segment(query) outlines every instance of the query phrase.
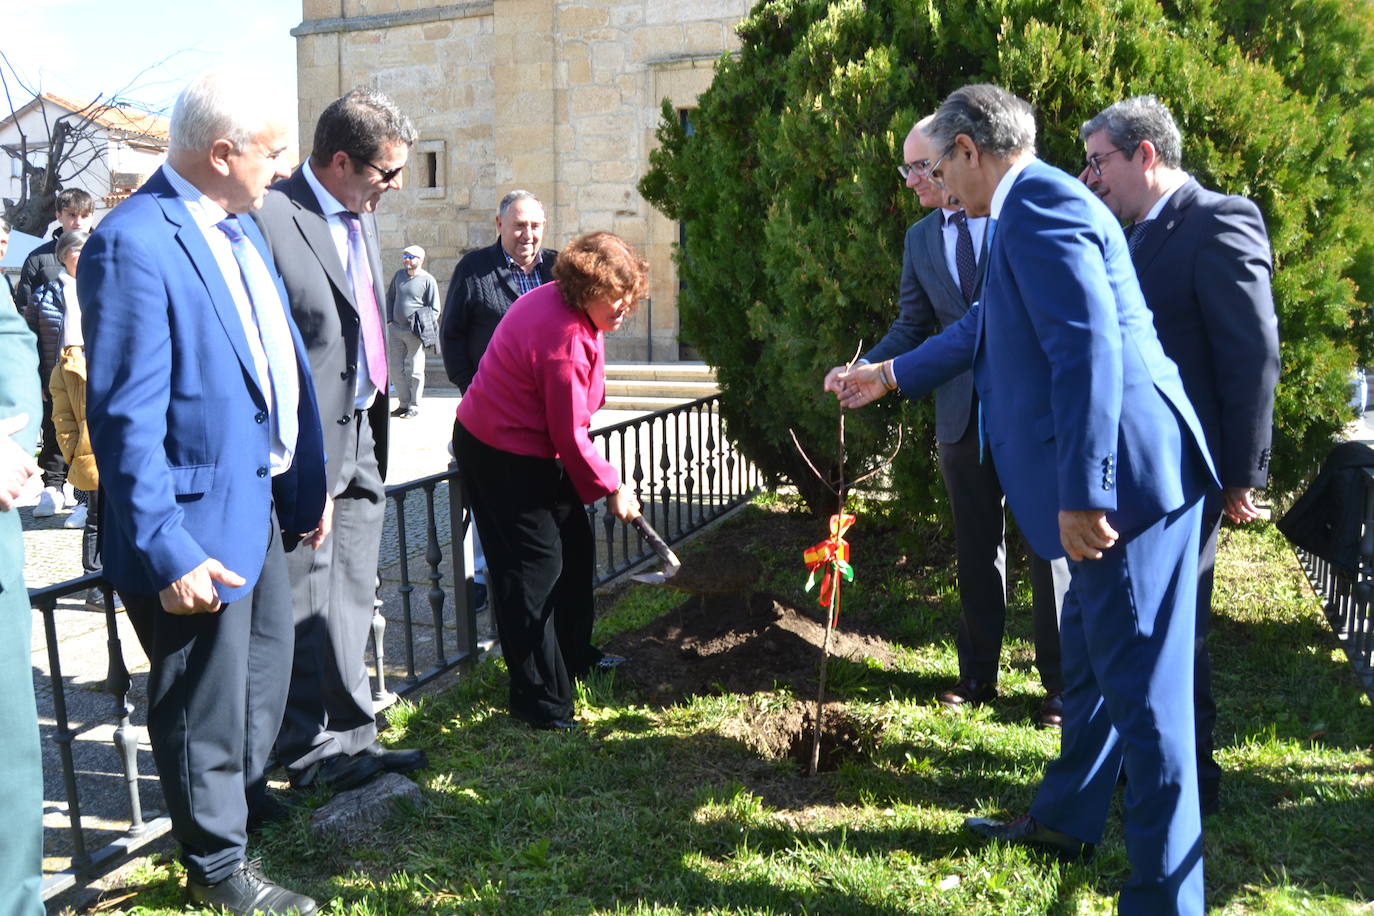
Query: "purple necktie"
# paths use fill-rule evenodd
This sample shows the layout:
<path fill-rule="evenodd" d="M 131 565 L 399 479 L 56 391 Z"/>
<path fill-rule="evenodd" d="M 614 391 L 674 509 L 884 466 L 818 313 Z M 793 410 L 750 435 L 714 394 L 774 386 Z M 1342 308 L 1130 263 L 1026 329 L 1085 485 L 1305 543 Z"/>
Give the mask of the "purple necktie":
<path fill-rule="evenodd" d="M 385 396 L 388 382 L 387 360 L 378 304 L 368 262 L 360 220 L 357 214 L 345 211 L 340 213 L 348 230 L 348 255 L 347 274 L 354 291 L 356 308 L 359 314 L 361 339 L 368 368 L 368 376 L 375 388 Z"/>

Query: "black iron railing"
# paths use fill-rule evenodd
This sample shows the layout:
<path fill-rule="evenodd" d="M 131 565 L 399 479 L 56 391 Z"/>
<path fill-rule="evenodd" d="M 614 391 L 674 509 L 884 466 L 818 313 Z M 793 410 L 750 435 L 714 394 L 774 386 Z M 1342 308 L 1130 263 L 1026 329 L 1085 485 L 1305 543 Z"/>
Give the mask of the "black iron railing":
<path fill-rule="evenodd" d="M 1356 674 L 1370 698 L 1374 702 L 1374 619 L 1371 615 L 1371 599 L 1374 595 L 1374 471 L 1366 467 L 1363 472 L 1364 511 L 1360 547 L 1359 570 L 1353 574 L 1301 548 L 1295 548 L 1296 555 L 1315 591 L 1324 599 L 1326 616 Z"/>
<path fill-rule="evenodd" d="M 106 580 L 92 574 L 30 591 L 31 604 L 43 617 L 49 672 L 38 688 L 47 771 L 46 809 L 65 812 L 66 828 L 45 828 L 46 859 L 69 863 L 45 879 L 45 900 L 98 875 L 170 831 L 170 820 L 156 810 L 161 804 L 160 791 L 131 696 L 145 693 L 125 662 L 132 631 Z M 471 520 L 457 468 L 387 488 L 388 510 L 379 565 L 373 631 L 375 673 L 374 692 L 379 708 L 477 657 L 480 632 L 462 540 Z M 651 523 L 672 543 L 746 501 L 760 487 L 760 472 L 737 452 L 720 418 L 718 395 L 593 431 L 594 442 L 634 488 Z M 653 555 L 632 532 L 598 505 L 587 509 L 599 536 L 595 582 L 603 585 Z M 92 670 L 64 671 L 61 633 L 77 615 L 102 614 L 106 640 L 102 662 L 80 659 L 83 670 L 102 663 L 106 673 L 100 689 L 113 700 L 92 704 Z"/>

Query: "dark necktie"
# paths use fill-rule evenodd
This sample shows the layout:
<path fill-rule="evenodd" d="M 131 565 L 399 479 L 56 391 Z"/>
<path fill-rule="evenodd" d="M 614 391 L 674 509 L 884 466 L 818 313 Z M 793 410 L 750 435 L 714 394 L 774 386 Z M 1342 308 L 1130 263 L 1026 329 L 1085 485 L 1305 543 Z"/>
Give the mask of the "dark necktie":
<path fill-rule="evenodd" d="M 955 260 L 960 288 L 966 303 L 971 304 L 974 300 L 977 278 L 977 267 L 974 249 L 965 211 L 961 210 L 950 216 L 950 221 L 955 224 L 957 234 L 955 250 Z"/>
<path fill-rule="evenodd" d="M 288 454 L 293 453 L 297 439 L 298 370 L 294 348 L 282 301 L 275 284 L 259 252 L 247 239 L 237 217 L 232 215 L 215 225 L 228 237 L 233 255 L 238 265 L 251 306 L 257 332 L 267 361 L 269 378 L 261 381 L 265 391 L 278 437 Z"/>
<path fill-rule="evenodd" d="M 346 271 L 355 296 L 355 304 L 360 318 L 360 334 L 368 369 L 368 376 L 374 387 L 385 396 L 388 389 L 387 359 L 379 309 L 363 239 L 362 227 L 358 215 L 345 211 L 340 213 L 348 230 L 348 260 Z"/>
<path fill-rule="evenodd" d="M 1155 221 L 1152 219 L 1146 219 L 1135 223 L 1131 227 L 1131 231 L 1128 237 L 1128 251 L 1133 257 L 1142 242 L 1148 227 Z"/>

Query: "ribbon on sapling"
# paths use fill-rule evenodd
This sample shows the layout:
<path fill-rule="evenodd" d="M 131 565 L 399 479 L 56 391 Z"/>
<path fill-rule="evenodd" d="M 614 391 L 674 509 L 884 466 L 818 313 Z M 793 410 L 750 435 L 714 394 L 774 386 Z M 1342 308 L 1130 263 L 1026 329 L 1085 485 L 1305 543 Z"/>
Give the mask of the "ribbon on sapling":
<path fill-rule="evenodd" d="M 819 573 L 820 581 L 819 603 L 822 607 L 833 608 L 832 626 L 838 622 L 840 603 L 840 580 L 852 583 L 854 576 L 853 569 L 849 562 L 850 546 L 843 536 L 855 522 L 856 516 L 847 513 L 832 515 L 829 520 L 830 537 L 804 550 L 803 557 L 809 571 L 805 591 L 809 592 L 816 584 Z"/>

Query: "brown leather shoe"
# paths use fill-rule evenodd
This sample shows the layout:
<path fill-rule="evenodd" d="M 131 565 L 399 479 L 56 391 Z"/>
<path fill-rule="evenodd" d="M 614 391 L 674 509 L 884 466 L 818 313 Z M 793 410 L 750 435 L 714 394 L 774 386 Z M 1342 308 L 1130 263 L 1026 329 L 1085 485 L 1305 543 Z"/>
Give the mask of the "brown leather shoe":
<path fill-rule="evenodd" d="M 962 708 L 970 706 L 978 706 L 996 699 L 998 694 L 996 684 L 969 678 L 961 678 L 953 688 L 940 694 L 937 699 L 941 704 L 949 708 Z"/>
<path fill-rule="evenodd" d="M 1058 729 L 1062 728 L 1063 718 L 1063 707 L 1062 694 L 1058 692 L 1047 693 L 1034 720 L 1037 727 Z"/>

